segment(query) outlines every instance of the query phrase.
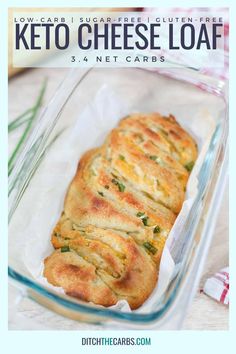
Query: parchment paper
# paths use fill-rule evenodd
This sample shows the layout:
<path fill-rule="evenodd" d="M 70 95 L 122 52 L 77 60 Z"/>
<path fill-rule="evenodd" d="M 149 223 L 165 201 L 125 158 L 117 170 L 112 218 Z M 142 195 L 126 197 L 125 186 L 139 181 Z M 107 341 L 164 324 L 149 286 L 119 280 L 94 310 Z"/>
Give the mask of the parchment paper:
<path fill-rule="evenodd" d="M 95 98 L 84 110 L 78 117 L 75 125 L 69 127 L 63 133 L 63 141 L 66 143 L 61 147 L 61 140 L 55 143 L 54 149 L 58 149 L 59 153 L 54 157 L 53 166 L 48 158 L 44 165 L 44 173 L 37 177 L 37 191 L 35 188 L 35 194 L 40 200 L 36 201 L 39 205 L 37 213 L 31 219 L 24 231 L 29 235 L 28 240 L 24 248 L 24 261 L 25 265 L 34 278 L 42 284 L 59 292 L 64 293 L 63 289 L 50 285 L 42 275 L 44 258 L 51 254 L 53 248 L 50 242 L 50 236 L 52 230 L 60 216 L 63 206 L 64 198 L 69 184 L 75 173 L 78 162 L 83 153 L 92 147 L 101 145 L 109 131 L 116 126 L 119 120 L 124 116 L 138 111 L 131 112 L 124 102 L 119 99 L 109 86 L 104 85 L 97 93 Z M 175 264 L 174 260 L 172 256 L 173 252 L 178 245 L 178 239 L 181 233 L 182 226 L 186 220 L 187 216 L 196 196 L 198 187 L 198 180 L 197 175 L 205 156 L 210 140 L 215 128 L 215 122 L 207 110 L 200 110 L 189 119 L 185 119 L 181 116 L 175 116 L 180 123 L 196 140 L 198 145 L 199 155 L 188 182 L 186 193 L 186 199 L 171 231 L 165 245 L 160 264 L 159 279 L 155 289 L 147 301 L 136 311 L 141 312 L 149 312 L 154 305 L 165 291 L 173 275 Z M 126 301 L 122 300 L 112 307 L 122 311 L 132 311 Z M 36 228 L 35 225 L 41 225 Z"/>

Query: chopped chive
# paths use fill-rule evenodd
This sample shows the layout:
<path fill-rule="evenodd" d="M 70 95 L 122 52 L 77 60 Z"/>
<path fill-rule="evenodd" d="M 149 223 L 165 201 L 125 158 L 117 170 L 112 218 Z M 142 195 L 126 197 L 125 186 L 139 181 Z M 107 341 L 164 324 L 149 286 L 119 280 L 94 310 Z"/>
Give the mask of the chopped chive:
<path fill-rule="evenodd" d="M 149 156 L 150 159 L 154 161 L 158 160 L 157 159 L 157 156 L 153 155 Z"/>
<path fill-rule="evenodd" d="M 61 251 L 62 253 L 66 252 L 70 252 L 70 247 L 68 246 L 63 246 L 62 248 L 61 246 Z"/>
<path fill-rule="evenodd" d="M 146 226 L 148 226 L 148 217 L 143 217 L 142 220 L 143 224 Z"/>
<path fill-rule="evenodd" d="M 145 226 L 148 226 L 148 221 L 149 217 L 144 215 L 146 214 L 143 212 L 139 212 L 135 215 L 140 218 L 141 218 L 142 221 Z"/>
<path fill-rule="evenodd" d="M 188 172 L 191 172 L 194 166 L 194 161 L 192 161 L 188 163 L 184 166 Z"/>
<path fill-rule="evenodd" d="M 54 236 L 57 237 L 61 237 L 61 234 L 57 232 L 54 232 Z"/>
<path fill-rule="evenodd" d="M 145 215 L 145 213 L 143 212 L 139 212 L 135 215 L 138 217 L 141 217 Z"/>
<path fill-rule="evenodd" d="M 153 233 L 160 233 L 161 232 L 161 228 L 157 225 L 158 226 L 155 226 L 154 230 L 153 228 Z"/>
<path fill-rule="evenodd" d="M 112 178 L 112 183 L 118 186 L 118 188 L 120 192 L 124 192 L 125 188 L 125 185 L 118 181 L 119 180 L 113 179 Z"/>
<path fill-rule="evenodd" d="M 125 186 L 121 183 L 119 183 L 118 187 L 120 192 L 124 192 L 125 188 Z"/>
<path fill-rule="evenodd" d="M 103 192 L 98 191 L 98 194 L 102 196 L 103 198 L 104 196 Z"/>
<path fill-rule="evenodd" d="M 168 136 L 168 132 L 164 131 L 166 130 L 160 129 L 159 130 L 163 135 Z"/>
<path fill-rule="evenodd" d="M 125 159 L 126 158 L 122 155 L 119 155 L 119 159 L 124 161 Z"/>
<path fill-rule="evenodd" d="M 109 189 L 109 185 L 105 185 L 105 187 L 104 185 L 105 189 Z"/>
<path fill-rule="evenodd" d="M 157 250 L 150 242 L 144 242 L 143 245 L 148 251 L 154 255 L 156 254 Z"/>

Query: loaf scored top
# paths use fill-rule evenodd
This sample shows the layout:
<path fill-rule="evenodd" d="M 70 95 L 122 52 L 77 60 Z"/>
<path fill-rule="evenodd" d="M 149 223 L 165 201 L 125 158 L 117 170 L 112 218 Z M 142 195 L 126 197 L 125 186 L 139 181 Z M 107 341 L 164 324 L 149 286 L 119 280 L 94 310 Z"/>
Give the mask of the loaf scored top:
<path fill-rule="evenodd" d="M 111 132 L 102 146 L 89 151 L 81 158 L 75 175 L 68 189 L 62 214 L 52 233 L 51 240 L 55 250 L 44 262 L 44 275 L 51 284 L 62 287 L 67 294 L 82 300 L 105 306 L 115 305 L 118 300 L 126 299 L 132 309 L 138 309 L 153 291 L 157 281 L 160 259 L 166 239 L 183 204 L 188 178 L 197 157 L 197 146 L 194 140 L 177 122 L 173 116 L 163 117 L 157 113 L 151 114 L 133 114 L 122 119 L 116 128 Z"/>

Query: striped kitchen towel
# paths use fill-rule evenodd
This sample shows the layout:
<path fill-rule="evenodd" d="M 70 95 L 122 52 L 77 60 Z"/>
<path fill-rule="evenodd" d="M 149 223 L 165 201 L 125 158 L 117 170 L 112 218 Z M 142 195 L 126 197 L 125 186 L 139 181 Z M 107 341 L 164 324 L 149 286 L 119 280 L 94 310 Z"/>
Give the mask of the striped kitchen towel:
<path fill-rule="evenodd" d="M 216 300 L 226 305 L 229 305 L 229 268 L 227 267 L 222 269 L 211 277 L 206 280 L 203 290 L 204 293 Z"/>

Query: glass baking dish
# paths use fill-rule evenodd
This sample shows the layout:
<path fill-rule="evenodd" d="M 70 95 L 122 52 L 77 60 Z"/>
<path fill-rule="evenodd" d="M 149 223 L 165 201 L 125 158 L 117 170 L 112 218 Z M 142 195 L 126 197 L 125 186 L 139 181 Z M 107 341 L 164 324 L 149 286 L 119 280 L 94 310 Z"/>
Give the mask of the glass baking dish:
<path fill-rule="evenodd" d="M 224 185 L 227 170 L 228 108 L 226 83 L 203 75 L 197 71 L 189 68 L 177 68 L 157 70 L 147 70 L 136 68 L 100 68 L 95 67 L 88 69 L 70 69 L 67 75 L 40 117 L 9 179 L 9 276 L 11 281 L 20 288 L 22 293 L 50 309 L 72 319 L 92 323 L 104 329 L 179 329 L 196 290 L 211 239 Z M 210 140 L 204 160 L 198 173 L 198 192 L 181 232 L 181 238 L 184 242 L 175 258 L 176 267 L 174 275 L 165 293 L 144 313 L 138 311 L 128 312 L 105 308 L 71 298 L 39 282 L 30 272 L 24 261 L 26 244 L 34 245 L 34 233 L 29 238 L 25 231 L 30 223 L 35 225 L 35 231 L 44 224 L 44 218 L 50 211 L 50 199 L 45 198 L 51 186 L 46 183 L 56 184 L 49 172 L 54 169 L 58 172 L 57 178 L 67 180 L 61 201 L 61 210 L 63 206 L 63 197 L 71 178 L 68 174 L 72 161 L 66 161 L 64 170 L 57 171 L 57 160 L 61 150 L 66 148 L 66 131 L 74 129 L 78 118 L 85 108 L 96 99 L 96 94 L 104 85 L 112 89 L 130 111 L 158 111 L 164 114 L 172 113 L 178 117 L 180 110 L 190 118 L 197 109 L 206 107 L 215 119 L 215 128 Z M 85 152 L 92 146 L 99 145 L 97 141 L 91 141 L 85 124 L 78 137 L 85 141 L 83 148 Z M 51 227 L 53 227 L 57 219 L 52 216 Z M 82 139 L 82 134 L 88 134 L 88 139 Z M 93 117 L 96 130 L 96 111 Z M 47 229 L 48 243 L 51 229 Z M 74 171 L 77 165 L 77 161 L 73 161 Z"/>

